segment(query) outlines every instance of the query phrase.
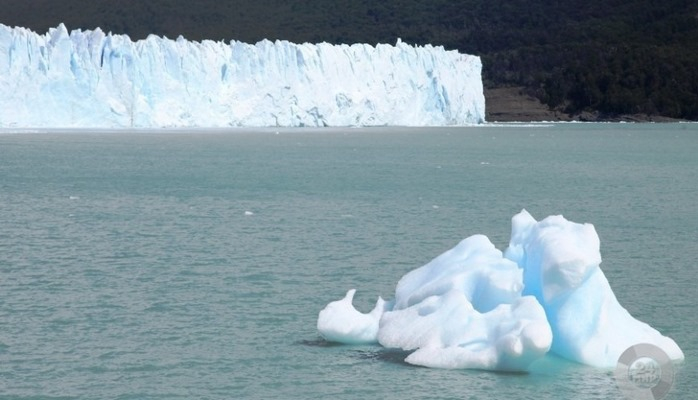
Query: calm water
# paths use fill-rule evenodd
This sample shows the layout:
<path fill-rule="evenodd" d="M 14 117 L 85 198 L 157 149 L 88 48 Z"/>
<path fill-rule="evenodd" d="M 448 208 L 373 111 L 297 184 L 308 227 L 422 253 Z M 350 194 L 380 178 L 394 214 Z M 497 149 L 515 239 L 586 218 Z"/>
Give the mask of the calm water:
<path fill-rule="evenodd" d="M 305 398 L 362 399 L 442 398 L 447 399 L 622 399 L 610 371 L 590 368 L 549 357 L 536 363 L 529 374 L 418 368 L 402 363 L 403 354 L 385 351 L 378 346 L 328 346 L 314 329 L 319 310 L 355 286 L 357 308 L 368 310 L 378 295 L 391 298 L 397 279 L 474 233 L 485 233 L 502 250 L 508 242 L 511 216 L 524 208 L 540 219 L 552 213 L 595 225 L 602 241 L 602 266 L 621 303 L 635 316 L 677 340 L 688 360 L 679 365 L 670 399 L 690 398 L 698 392 L 697 284 L 698 218 L 698 124 L 565 124 L 555 125 L 422 129 L 247 130 L 192 132 L 65 132 L 0 134 L 0 398 L 238 399 Z"/>

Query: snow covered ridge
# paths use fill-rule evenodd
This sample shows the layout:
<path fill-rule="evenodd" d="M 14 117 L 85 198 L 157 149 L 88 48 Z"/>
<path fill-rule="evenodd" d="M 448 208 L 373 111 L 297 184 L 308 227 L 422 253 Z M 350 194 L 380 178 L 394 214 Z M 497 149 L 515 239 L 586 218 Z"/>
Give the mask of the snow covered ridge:
<path fill-rule="evenodd" d="M 523 371 L 549 351 L 573 361 L 597 367 L 614 367 L 624 350 L 636 344 L 647 343 L 660 347 L 672 360 L 681 360 L 685 357 L 676 343 L 650 326 L 634 318 L 618 302 L 601 269 L 600 242 L 593 225 L 570 222 L 560 216 L 551 216 L 538 222 L 525 210 L 513 217 L 510 244 L 503 255 L 484 235 L 471 236 L 425 265 L 406 274 L 398 282 L 394 300 L 387 302 L 380 298 L 372 312 L 363 315 L 352 306 L 354 290 L 350 290 L 345 298 L 328 304 L 319 314 L 317 325 L 320 334 L 328 340 L 345 343 L 379 343 L 386 347 L 414 351 L 405 359 L 408 363 L 432 367 Z"/>
<path fill-rule="evenodd" d="M 42 36 L 24 28 L 11 28 L 0 24 L 0 127 L 216 127 L 239 126 L 366 126 L 371 125 L 430 126 L 475 124 L 484 122 L 485 109 L 480 58 L 432 46 L 411 46 L 399 41 L 394 45 L 366 45 L 296 44 L 284 41 L 262 41 L 254 45 L 238 42 L 188 41 L 181 37 L 175 40 L 153 36 L 134 42 L 126 35 L 106 34 L 99 29 L 92 31 L 73 30 L 69 33 L 63 23 Z"/>

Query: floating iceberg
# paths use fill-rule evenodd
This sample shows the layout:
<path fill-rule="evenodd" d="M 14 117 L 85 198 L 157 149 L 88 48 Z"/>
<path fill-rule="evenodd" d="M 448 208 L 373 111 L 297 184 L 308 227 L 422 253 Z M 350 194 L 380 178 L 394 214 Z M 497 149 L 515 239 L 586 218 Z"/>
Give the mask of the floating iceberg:
<path fill-rule="evenodd" d="M 601 367 L 614 367 L 621 354 L 630 346 L 641 343 L 652 344 L 662 349 L 672 360 L 684 359 L 682 351 L 672 339 L 664 336 L 647 324 L 635 319 L 620 305 L 599 265 L 601 261 L 599 238 L 592 224 L 577 224 L 568 221 L 561 216 L 551 216 L 539 222 L 525 211 L 513 217 L 511 241 L 504 255 L 518 264 L 524 271 L 525 288 L 522 294 L 535 296 L 544 309 L 553 332 L 552 351 L 565 358 L 589 365 Z"/>
<path fill-rule="evenodd" d="M 560 356 L 592 366 L 613 367 L 625 349 L 639 343 L 649 343 L 660 347 L 674 360 L 683 359 L 683 354 L 674 341 L 634 318 L 618 303 L 599 265 L 601 261 L 598 236 L 593 225 L 572 223 L 561 216 L 551 216 L 537 223 L 525 210 L 512 218 L 512 232 L 510 245 L 503 255 L 484 235 L 471 236 L 424 266 L 410 272 L 399 280 L 393 302 L 379 300 L 372 313 L 362 314 L 352 306 L 353 289 L 344 299 L 331 303 L 319 314 L 317 326 L 320 334 L 328 340 L 346 343 L 379 343 L 386 347 L 414 351 L 405 359 L 408 363 L 433 367 L 524 371 L 533 362 L 551 351 Z"/>
<path fill-rule="evenodd" d="M 481 58 L 431 46 L 411 46 L 399 41 L 394 45 L 367 45 L 296 44 L 285 41 L 262 41 L 254 45 L 238 42 L 188 41 L 181 37 L 175 40 L 153 36 L 135 42 L 125 35 L 105 34 L 102 30 L 69 32 L 62 24 L 42 36 L 26 29 L 0 25 L 0 127 L 198 127 L 265 126 L 465 125 L 484 122 L 485 105 L 481 76 Z"/>

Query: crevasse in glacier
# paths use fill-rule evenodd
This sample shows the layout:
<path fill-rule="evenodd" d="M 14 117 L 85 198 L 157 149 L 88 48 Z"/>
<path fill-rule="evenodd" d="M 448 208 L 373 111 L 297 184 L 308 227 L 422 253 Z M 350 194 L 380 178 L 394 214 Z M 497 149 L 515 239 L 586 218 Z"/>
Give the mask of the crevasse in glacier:
<path fill-rule="evenodd" d="M 0 27 L 0 127 L 147 127 L 304 126 L 354 126 L 377 125 L 427 126 L 472 124 L 484 122 L 485 105 L 481 77 L 480 58 L 432 46 L 411 46 L 399 41 L 394 45 L 367 45 L 296 44 L 285 41 L 262 41 L 254 45 L 238 42 L 188 41 L 181 37 L 175 40 L 154 36 L 134 42 L 128 36 L 94 31 L 68 30 L 62 24 L 42 36 L 24 28 Z"/>

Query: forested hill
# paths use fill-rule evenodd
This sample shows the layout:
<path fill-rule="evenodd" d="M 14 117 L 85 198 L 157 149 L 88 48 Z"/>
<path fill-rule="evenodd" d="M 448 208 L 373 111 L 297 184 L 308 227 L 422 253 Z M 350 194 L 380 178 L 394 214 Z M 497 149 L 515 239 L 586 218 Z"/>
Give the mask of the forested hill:
<path fill-rule="evenodd" d="M 41 33 L 63 21 L 69 29 L 92 29 L 99 26 L 106 31 L 129 34 L 134 40 L 152 33 L 173 38 L 182 35 L 188 39 L 239 40 L 253 43 L 262 39 L 284 39 L 296 42 L 367 43 L 394 42 L 399 38 L 408 43 L 440 45 L 483 57 L 485 87 L 522 86 L 552 108 L 573 114 L 588 110 L 609 117 L 620 114 L 645 114 L 698 120 L 698 0 L 507 0 L 433 0 L 429 1 L 319 0 L 302 1 L 286 0 L 193 0 L 188 2 L 167 0 L 1 0 L 0 24 L 27 27 Z"/>

